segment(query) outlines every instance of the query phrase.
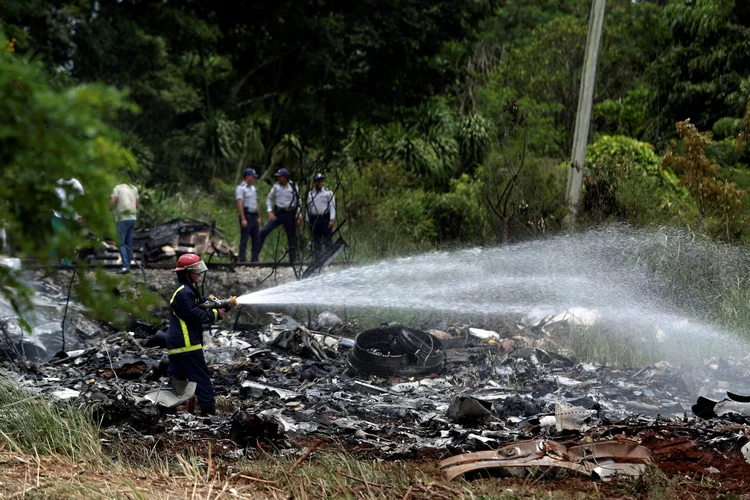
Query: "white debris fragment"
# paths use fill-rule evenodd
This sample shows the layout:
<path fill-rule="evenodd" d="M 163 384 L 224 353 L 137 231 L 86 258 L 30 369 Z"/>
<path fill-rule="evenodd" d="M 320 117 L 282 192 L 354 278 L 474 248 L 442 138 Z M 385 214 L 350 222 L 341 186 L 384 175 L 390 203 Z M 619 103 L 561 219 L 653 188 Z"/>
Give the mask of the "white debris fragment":
<path fill-rule="evenodd" d="M 750 442 L 747 442 L 741 449 L 741 451 L 746 461 L 746 462 L 750 463 Z"/>
<path fill-rule="evenodd" d="M 553 378 L 555 382 L 558 385 L 569 387 L 581 385 L 583 383 L 581 382 L 568 377 L 561 376 L 557 376 Z"/>
<path fill-rule="evenodd" d="M 540 425 L 540 426 L 544 427 L 548 427 L 555 426 L 556 424 L 556 420 L 555 416 L 544 416 L 539 419 Z"/>
<path fill-rule="evenodd" d="M 328 311 L 324 311 L 317 316 L 318 323 L 321 327 L 326 328 L 331 328 L 338 325 L 342 324 L 344 322 L 337 315 L 333 313 Z"/>
<path fill-rule="evenodd" d="M 254 389 L 262 391 L 267 390 L 271 392 L 275 392 L 281 399 L 286 400 L 296 398 L 300 396 L 300 394 L 296 392 L 264 384 L 249 380 L 246 380 L 241 383 L 241 388 L 247 388 Z"/>
<path fill-rule="evenodd" d="M 590 326 L 596 323 L 600 317 L 599 313 L 595 310 L 579 307 L 572 307 L 566 311 L 558 314 L 546 323 L 565 322 L 569 324 L 579 326 Z"/>
<path fill-rule="evenodd" d="M 596 415 L 596 410 L 590 410 L 580 406 L 575 406 L 565 403 L 555 402 L 555 408 L 556 428 L 558 432 L 565 430 L 578 430 L 583 426 L 586 419 Z"/>
<path fill-rule="evenodd" d="M 80 391 L 78 391 L 71 389 L 65 388 L 63 389 L 57 390 L 50 393 L 54 398 L 61 400 L 66 400 L 78 397 L 80 395 Z"/>
<path fill-rule="evenodd" d="M 473 336 L 482 339 L 487 340 L 491 338 L 495 339 L 499 339 L 500 337 L 498 333 L 493 331 L 477 328 L 469 328 L 469 333 Z"/>
<path fill-rule="evenodd" d="M 414 391 L 418 389 L 420 385 L 420 381 L 416 381 L 412 382 L 408 382 L 395 384 L 391 387 L 391 391 L 399 393 L 403 393 L 410 392 Z"/>

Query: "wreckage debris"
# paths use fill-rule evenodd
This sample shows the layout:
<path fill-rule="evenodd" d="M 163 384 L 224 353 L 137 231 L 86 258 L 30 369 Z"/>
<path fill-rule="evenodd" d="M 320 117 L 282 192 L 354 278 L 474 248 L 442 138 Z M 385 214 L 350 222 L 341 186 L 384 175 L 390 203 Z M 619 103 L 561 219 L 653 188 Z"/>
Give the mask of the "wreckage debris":
<path fill-rule="evenodd" d="M 321 250 L 319 255 L 315 256 L 310 264 L 304 271 L 301 276 L 301 279 L 305 279 L 319 274 L 348 246 L 340 235 L 332 244 L 330 248 L 326 247 Z"/>
<path fill-rule="evenodd" d="M 145 398 L 154 404 L 162 406 L 166 408 L 174 408 L 180 404 L 188 401 L 194 397 L 197 384 L 194 382 L 180 380 L 173 377 L 171 380 L 171 387 L 161 388 L 146 394 Z"/>
<path fill-rule="evenodd" d="M 165 349 L 148 343 L 157 328 L 134 324 L 131 332 L 112 333 L 83 321 L 69 331 L 78 338 L 63 357 L 41 362 L 26 370 L 7 360 L 0 362 L 20 384 L 41 395 L 92 408 L 106 441 L 126 438 L 152 445 L 167 442 L 196 443 L 210 439 L 222 441 L 226 458 L 242 457 L 245 448 L 267 443 L 280 452 L 313 439 L 329 438 L 360 455 L 385 459 L 433 458 L 491 451 L 491 471 L 526 475 L 530 469 L 568 470 L 605 480 L 612 473 L 637 476 L 647 461 L 642 458 L 598 457 L 596 464 L 584 457 L 579 444 L 626 440 L 651 450 L 655 462 L 666 471 L 711 474 L 720 480 L 750 475 L 750 466 L 743 457 L 741 447 L 750 456 L 745 433 L 750 433 L 750 418 L 730 412 L 703 419 L 686 417 L 698 393 L 717 404 L 730 387 L 732 404 L 748 404 L 737 396 L 750 385 L 744 364 L 720 361 L 686 369 L 660 363 L 637 369 L 576 362 L 551 350 L 549 335 L 539 328 L 478 328 L 495 334 L 472 334 L 469 326 L 434 324 L 439 336 L 397 324 L 367 331 L 330 313 L 313 316 L 305 324 L 283 314 L 268 314 L 266 324 L 247 323 L 238 330 L 215 330 L 204 337 L 204 351 L 224 418 L 208 419 L 190 414 L 184 400 L 189 394 L 167 389 Z M 524 457 L 533 463 L 514 464 L 512 456 L 499 461 L 497 451 L 522 441 L 546 443 L 544 454 Z M 488 467 L 472 459 L 455 463 L 475 474 Z M 54 312 L 58 307 L 50 303 L 47 310 Z"/>
<path fill-rule="evenodd" d="M 234 251 L 226 241 L 222 233 L 211 223 L 190 219 L 175 219 L 169 222 L 149 228 L 137 230 L 134 235 L 133 250 L 133 257 L 135 261 L 143 263 L 174 259 L 175 257 L 185 253 L 208 254 L 214 254 L 218 257 L 235 257 Z M 83 257 L 90 262 L 97 261 L 106 265 L 122 265 L 122 260 L 116 243 L 112 241 L 107 241 L 100 247 L 86 253 Z"/>
<path fill-rule="evenodd" d="M 721 401 L 715 401 L 705 397 L 700 396 L 695 404 L 691 408 L 694 414 L 701 418 L 708 419 L 733 415 L 740 417 L 746 417 L 750 418 L 750 396 L 737 395 L 731 392 L 727 392 L 727 398 Z"/>
<path fill-rule="evenodd" d="M 271 418 L 258 414 L 252 414 L 240 411 L 233 415 L 231 421 L 231 428 L 229 434 L 229 438 L 241 448 L 254 447 L 261 443 L 268 443 L 272 444 L 279 443 L 283 438 L 283 432 L 280 428 L 279 424 Z"/>
<path fill-rule="evenodd" d="M 394 325 L 362 331 L 357 337 L 355 344 L 348 357 L 348 364 L 354 370 L 362 374 L 386 376 L 391 375 L 410 376 L 437 373 L 442 369 L 445 361 L 441 341 L 427 333 L 400 325 Z"/>
<path fill-rule="evenodd" d="M 521 477 L 535 472 L 536 469 L 545 470 L 550 468 L 567 470 L 590 476 L 595 479 L 610 480 L 615 476 L 637 476 L 643 473 L 652 460 L 651 452 L 645 447 L 633 442 L 623 441 L 601 441 L 567 446 L 554 441 L 533 440 L 512 443 L 495 450 L 472 453 L 455 456 L 442 461 L 439 466 L 449 480 L 473 472 L 494 470 L 508 476 Z"/>

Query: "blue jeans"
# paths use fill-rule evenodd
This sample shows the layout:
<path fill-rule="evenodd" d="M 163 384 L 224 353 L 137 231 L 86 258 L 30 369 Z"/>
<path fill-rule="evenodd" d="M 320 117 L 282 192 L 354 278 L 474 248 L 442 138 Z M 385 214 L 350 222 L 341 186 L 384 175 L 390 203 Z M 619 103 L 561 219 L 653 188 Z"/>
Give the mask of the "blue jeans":
<path fill-rule="evenodd" d="M 136 221 L 134 220 L 124 220 L 117 223 L 117 230 L 121 245 L 119 248 L 123 263 L 123 268 L 130 269 L 133 258 L 133 243 L 134 229 Z"/>

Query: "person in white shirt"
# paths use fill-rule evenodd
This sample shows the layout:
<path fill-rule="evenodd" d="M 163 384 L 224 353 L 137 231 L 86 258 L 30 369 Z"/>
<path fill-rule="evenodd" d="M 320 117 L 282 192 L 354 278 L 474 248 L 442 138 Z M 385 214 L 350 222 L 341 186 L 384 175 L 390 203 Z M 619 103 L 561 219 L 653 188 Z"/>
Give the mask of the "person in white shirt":
<path fill-rule="evenodd" d="M 82 184 L 75 178 L 69 179 L 58 179 L 55 191 L 60 200 L 60 210 L 53 210 L 53 215 L 51 219 L 51 225 L 55 234 L 62 233 L 72 234 L 79 230 L 83 221 L 81 217 L 77 212 L 73 212 L 71 219 L 70 214 L 70 203 L 77 197 L 85 194 Z M 71 254 L 62 257 L 62 263 L 68 265 L 72 264 Z M 52 255 L 54 261 L 58 259 L 57 253 L 53 250 Z M 71 224 L 73 220 L 78 224 Z"/>
<path fill-rule="evenodd" d="M 118 235 L 121 245 L 119 248 L 122 260 L 122 267 L 117 274 L 125 274 L 129 272 L 133 258 L 133 244 L 134 230 L 137 218 L 137 211 L 140 207 L 139 193 L 136 187 L 131 184 L 125 183 L 115 186 L 110 199 L 111 206 L 114 207 L 114 213 Z"/>
<path fill-rule="evenodd" d="M 332 191 L 324 186 L 325 176 L 321 173 L 316 173 L 313 179 L 313 188 L 308 192 L 307 197 L 305 218 L 310 227 L 312 235 L 313 247 L 316 259 L 320 254 L 323 244 L 328 248 L 332 248 L 332 230 L 335 224 L 336 208 L 334 195 Z"/>
<path fill-rule="evenodd" d="M 72 201 L 76 196 L 85 194 L 82 184 L 75 178 L 69 179 L 58 179 L 55 191 L 61 201 L 60 205 L 61 211 L 54 210 L 53 213 L 55 218 L 60 219 L 71 219 L 64 213 L 69 207 L 68 202 Z M 81 218 L 78 213 L 74 213 L 73 220 L 80 222 Z M 53 221 L 53 227 L 55 224 Z"/>
<path fill-rule="evenodd" d="M 251 262 L 257 262 L 259 257 L 260 245 L 259 230 L 261 223 L 261 218 L 257 193 L 254 183 L 258 176 L 256 172 L 253 168 L 248 168 L 244 170 L 244 181 L 237 186 L 235 193 L 236 203 L 239 214 L 240 229 L 241 235 L 239 249 L 239 262 L 246 262 L 246 252 L 248 239 L 250 238 L 252 242 L 251 251 Z"/>
<path fill-rule="evenodd" d="M 287 235 L 288 243 L 288 252 L 292 263 L 296 262 L 296 245 L 295 222 L 297 228 L 302 224 L 301 211 L 301 206 L 298 187 L 289 179 L 289 172 L 287 168 L 282 168 L 274 174 L 277 179 L 267 198 L 267 211 L 269 220 L 260 232 L 260 239 L 259 250 L 270 233 L 279 226 L 283 225 Z"/>

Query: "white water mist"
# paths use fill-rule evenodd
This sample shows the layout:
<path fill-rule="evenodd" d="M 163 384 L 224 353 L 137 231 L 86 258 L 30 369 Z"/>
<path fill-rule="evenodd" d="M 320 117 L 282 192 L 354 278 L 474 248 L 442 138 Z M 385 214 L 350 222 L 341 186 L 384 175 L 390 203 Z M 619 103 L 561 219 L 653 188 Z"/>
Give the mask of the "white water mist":
<path fill-rule="evenodd" d="M 239 304 L 339 306 L 352 307 L 386 307 L 439 312 L 442 319 L 449 318 L 450 314 L 535 315 L 553 314 L 577 307 L 595 310 L 602 326 L 622 334 L 653 338 L 658 328 L 667 333 L 675 358 L 720 355 L 745 356 L 750 345 L 743 337 L 692 315 L 688 308 L 683 308 L 679 296 L 662 297 L 664 288 L 657 278 L 632 257 L 643 247 L 658 245 L 663 233 L 617 229 L 580 233 L 502 247 L 476 248 L 451 252 L 437 252 L 383 261 L 375 264 L 327 273 L 311 279 L 296 281 L 242 296 L 238 300 Z"/>

